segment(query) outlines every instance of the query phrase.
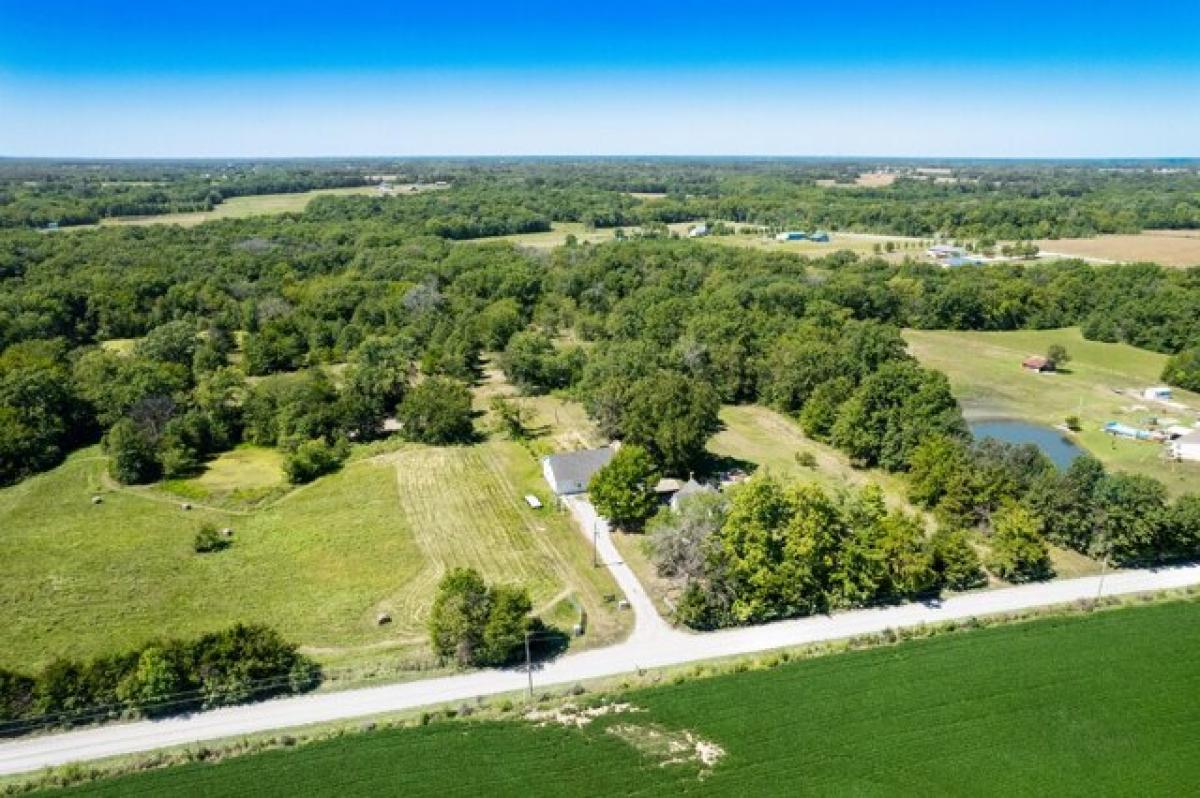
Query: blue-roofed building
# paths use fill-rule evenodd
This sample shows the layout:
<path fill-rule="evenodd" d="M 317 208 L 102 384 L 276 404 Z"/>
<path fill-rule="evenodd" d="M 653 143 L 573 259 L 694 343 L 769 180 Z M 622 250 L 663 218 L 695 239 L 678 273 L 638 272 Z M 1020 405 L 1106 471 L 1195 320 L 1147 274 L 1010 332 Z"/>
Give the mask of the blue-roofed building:
<path fill-rule="evenodd" d="M 793 241 L 806 240 L 808 237 L 807 233 L 800 231 L 787 231 L 777 234 L 775 237 L 777 241 Z"/>
<path fill-rule="evenodd" d="M 830 242 L 830 236 L 828 232 L 824 231 L 816 231 L 809 236 L 809 240 L 816 242 Z"/>

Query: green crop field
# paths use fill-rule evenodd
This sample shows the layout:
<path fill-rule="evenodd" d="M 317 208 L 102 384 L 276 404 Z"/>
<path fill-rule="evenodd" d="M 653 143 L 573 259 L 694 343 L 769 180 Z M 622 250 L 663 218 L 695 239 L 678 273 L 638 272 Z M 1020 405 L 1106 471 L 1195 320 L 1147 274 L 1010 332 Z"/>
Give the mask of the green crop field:
<path fill-rule="evenodd" d="M 410 446 L 353 460 L 340 472 L 294 490 L 278 483 L 278 453 L 245 446 L 219 457 L 204 475 L 158 488 L 119 488 L 105 475 L 106 460 L 95 447 L 77 452 L 60 467 L 0 491 L 0 522 L 6 553 L 0 560 L 0 666 L 31 671 L 57 656 L 84 657 L 132 648 L 162 634 L 189 636 L 240 621 L 268 623 L 326 663 L 354 664 L 425 651 L 424 623 L 438 576 L 456 565 L 479 567 L 490 579 L 526 582 L 539 610 L 560 621 L 578 601 L 588 610 L 590 628 L 584 646 L 612 642 L 629 622 L 603 601 L 617 590 L 605 571 L 592 569 L 588 544 L 567 518 L 549 507 L 532 511 L 521 498 L 528 492 L 547 498 L 537 461 L 515 443 L 493 441 L 475 446 L 444 449 Z M 190 547 L 195 530 L 205 521 L 235 529 L 231 549 L 198 556 Z M 380 611 L 392 614 L 391 625 L 376 625 Z"/>
<path fill-rule="evenodd" d="M 577 728 L 526 719 L 436 722 L 427 726 L 354 734 L 293 749 L 143 773 L 67 790 L 67 794 L 110 796 L 174 794 L 291 796 L 426 795 L 748 795 L 1179 795 L 1191 793 L 1200 774 L 1200 674 L 1194 664 L 1200 645 L 1200 603 L 1187 601 L 1002 626 L 634 691 L 616 699 L 632 705 Z"/>
<path fill-rule="evenodd" d="M 1077 327 L 1057 330 L 1000 332 L 904 331 L 912 353 L 928 366 L 946 373 L 969 419 L 995 417 L 1017 418 L 1048 425 L 1061 425 L 1070 414 L 1080 417 L 1083 431 L 1071 437 L 1110 468 L 1147 474 L 1162 480 L 1174 494 L 1200 487 L 1200 466 L 1167 462 L 1163 457 L 1163 446 L 1152 442 L 1117 439 L 1101 431 L 1104 424 L 1113 420 L 1144 428 L 1152 419 L 1172 418 L 1189 426 L 1200 411 L 1200 396 L 1176 390 L 1176 399 L 1190 410 L 1177 410 L 1145 401 L 1139 394 L 1145 387 L 1158 384 L 1166 356 L 1128 346 L 1084 340 Z M 1020 361 L 1031 354 L 1044 354 L 1051 343 L 1064 345 L 1073 358 L 1064 373 L 1038 374 L 1021 370 Z"/>

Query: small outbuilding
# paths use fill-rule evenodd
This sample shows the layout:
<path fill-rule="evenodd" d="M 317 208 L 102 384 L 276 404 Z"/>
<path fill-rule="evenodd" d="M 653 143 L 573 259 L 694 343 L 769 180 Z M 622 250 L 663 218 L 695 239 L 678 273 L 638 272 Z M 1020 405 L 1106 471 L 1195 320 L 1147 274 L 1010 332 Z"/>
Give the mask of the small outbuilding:
<path fill-rule="evenodd" d="M 542 458 L 543 474 L 547 482 L 556 495 L 561 496 L 572 495 L 586 492 L 589 483 L 594 475 L 612 460 L 616 450 L 610 446 L 597 448 L 547 456 Z"/>
<path fill-rule="evenodd" d="M 704 222 L 691 227 L 688 231 L 688 237 L 694 238 L 707 236 L 709 232 L 708 226 Z"/>
<path fill-rule="evenodd" d="M 935 245 L 928 248 L 925 252 L 929 257 L 940 260 L 951 258 L 961 258 L 966 257 L 966 251 L 964 248 L 950 245 Z"/>
<path fill-rule="evenodd" d="M 1022 361 L 1022 368 L 1029 371 L 1040 373 L 1055 372 L 1055 363 L 1042 356 L 1029 356 Z"/>
<path fill-rule="evenodd" d="M 1195 430 L 1170 442 L 1169 451 L 1172 458 L 1178 460 L 1195 462 L 1200 461 L 1200 430 Z"/>
<path fill-rule="evenodd" d="M 828 232 L 819 230 L 814 232 L 809 236 L 809 240 L 814 241 L 812 242 L 826 243 L 830 241 L 830 236 Z"/>
<path fill-rule="evenodd" d="M 781 242 L 806 240 L 808 237 L 807 233 L 800 231 L 787 231 L 776 234 L 775 238 L 776 240 Z"/>
<path fill-rule="evenodd" d="M 1163 385 L 1147 387 L 1142 393 L 1142 398 L 1153 401 L 1170 401 L 1172 397 L 1172 390 L 1170 386 Z"/>

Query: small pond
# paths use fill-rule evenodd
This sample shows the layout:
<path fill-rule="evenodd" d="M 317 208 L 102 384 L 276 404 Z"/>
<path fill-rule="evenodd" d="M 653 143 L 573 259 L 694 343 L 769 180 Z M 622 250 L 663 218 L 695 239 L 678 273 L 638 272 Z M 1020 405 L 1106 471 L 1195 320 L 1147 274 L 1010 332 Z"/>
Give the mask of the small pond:
<path fill-rule="evenodd" d="M 1069 440 L 1058 430 L 1018 420 L 1004 419 L 977 420 L 969 424 L 971 432 L 978 439 L 990 437 L 1006 442 L 1019 444 L 1030 443 L 1037 445 L 1060 469 L 1065 469 L 1075 458 L 1084 453 L 1082 449 Z"/>

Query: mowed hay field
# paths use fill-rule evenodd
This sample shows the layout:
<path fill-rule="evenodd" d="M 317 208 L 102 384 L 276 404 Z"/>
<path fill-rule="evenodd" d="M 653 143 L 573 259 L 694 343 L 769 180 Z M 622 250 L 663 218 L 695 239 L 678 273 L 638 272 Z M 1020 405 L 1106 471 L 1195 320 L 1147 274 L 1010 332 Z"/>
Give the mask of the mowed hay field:
<path fill-rule="evenodd" d="M 1200 266 L 1200 230 L 1149 230 L 1138 234 L 1102 235 L 1090 238 L 1068 239 L 1045 239 L 1034 242 L 1045 252 L 1123 262 L 1155 262 L 1166 266 L 1181 267 Z"/>
<path fill-rule="evenodd" d="M 969 418 L 1019 418 L 1051 426 L 1061 424 L 1073 414 L 1081 419 L 1083 431 L 1070 437 L 1111 468 L 1147 474 L 1162 480 L 1173 493 L 1200 490 L 1200 465 L 1166 461 L 1162 444 L 1115 438 L 1101 431 L 1105 423 L 1113 420 L 1141 427 L 1152 418 L 1173 418 L 1189 426 L 1200 411 L 1200 395 L 1176 390 L 1175 399 L 1191 408 L 1185 412 L 1141 399 L 1143 388 L 1158 384 L 1166 356 L 1125 345 L 1084 340 L 1077 327 L 1055 330 L 999 332 L 928 331 L 906 330 L 904 334 L 911 352 L 926 365 L 946 373 Z M 1044 354 L 1052 343 L 1064 346 L 1073 358 L 1064 373 L 1040 374 L 1024 371 L 1019 363 L 1030 354 Z"/>
<path fill-rule="evenodd" d="M 885 647 L 638 690 L 617 697 L 638 710 L 608 715 L 578 729 L 524 720 L 456 721 L 346 735 L 329 741 L 229 760 L 148 772 L 67 790 L 71 795 L 339 796 L 402 795 L 677 795 L 1090 795 L 1191 795 L 1200 773 L 1200 676 L 1194 664 L 1200 646 L 1200 606 L 1193 601 L 1131 608 L 961 632 Z M 723 752 L 711 766 L 692 761 L 670 763 L 663 739 L 709 742 Z"/>
<path fill-rule="evenodd" d="M 239 621 L 267 623 L 325 663 L 352 664 L 402 655 L 425 659 L 424 625 L 438 576 L 450 566 L 477 566 L 492 579 L 527 581 L 538 609 L 555 610 L 555 620 L 566 619 L 557 600 L 570 595 L 587 607 L 591 628 L 578 645 L 609 643 L 629 622 L 602 599 L 617 590 L 605 572 L 592 569 L 587 543 L 566 517 L 549 508 L 531 511 L 521 496 L 544 490 L 536 460 L 513 443 L 494 441 L 471 447 L 443 449 L 412 447 L 354 460 L 338 472 L 251 509 L 233 502 L 193 500 L 193 510 L 182 511 L 180 497 L 159 488 L 116 488 L 105 475 L 106 459 L 94 448 L 77 452 L 63 466 L 0 491 L 0 541 L 7 553 L 0 561 L 0 667 L 32 671 L 57 656 L 86 657 L 128 649 L 161 635 L 191 636 Z M 235 529 L 230 549 L 200 556 L 192 552 L 192 537 L 203 521 Z M 377 614 L 391 611 L 392 624 L 378 627 Z"/>
<path fill-rule="evenodd" d="M 243 196 L 226 199 L 210 211 L 198 211 L 156 215 L 110 218 L 100 221 L 101 226 L 143 225 L 150 224 L 175 224 L 190 226 L 213 220 L 302 211 L 314 197 L 326 195 L 371 195 L 379 192 L 376 186 L 355 187 L 313 190 L 304 192 Z"/>

